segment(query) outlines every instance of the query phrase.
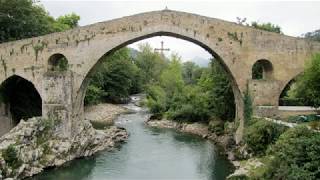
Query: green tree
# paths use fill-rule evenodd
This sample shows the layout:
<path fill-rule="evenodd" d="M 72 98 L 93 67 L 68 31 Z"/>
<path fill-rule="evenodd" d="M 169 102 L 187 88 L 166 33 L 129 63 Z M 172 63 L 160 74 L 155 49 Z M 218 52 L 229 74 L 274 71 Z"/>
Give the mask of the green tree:
<path fill-rule="evenodd" d="M 201 88 L 209 93 L 209 108 L 212 113 L 212 116 L 225 120 L 233 120 L 235 112 L 235 108 L 234 97 L 232 88 L 231 81 L 228 76 L 226 71 L 223 68 L 219 61 L 215 60 L 212 60 L 210 69 L 208 71 L 204 72 L 198 83 Z"/>
<path fill-rule="evenodd" d="M 74 25 L 77 25 L 80 18 L 74 14 L 68 15 L 61 17 L 56 20 L 48 14 L 44 8 L 37 3 L 37 1 L 31 0 L 0 0 L 0 43 L 8 41 L 15 40 L 32 37 L 43 35 L 54 32 L 63 31 L 75 27 Z M 68 20 L 73 20 L 70 25 Z"/>
<path fill-rule="evenodd" d="M 107 101 L 108 102 L 118 103 L 122 103 L 127 101 L 131 93 L 136 93 L 142 88 L 138 87 L 141 85 L 140 80 L 141 75 L 139 70 L 130 57 L 130 50 L 127 48 L 123 48 L 110 55 L 103 57 L 102 58 L 103 63 L 99 66 L 95 73 L 91 78 L 90 88 L 87 95 L 86 94 L 85 102 L 94 102 L 94 103 Z"/>
<path fill-rule="evenodd" d="M 201 68 L 196 64 L 194 62 L 188 61 L 186 62 L 184 62 L 182 67 L 183 71 L 183 78 L 185 83 L 188 84 L 196 84 L 199 79 L 200 79 L 203 69 L 204 68 Z"/>
<path fill-rule="evenodd" d="M 320 41 L 320 29 L 310 32 L 308 32 L 302 36 L 308 39 L 310 39 L 316 41 Z"/>
<path fill-rule="evenodd" d="M 69 14 L 62 16 L 58 17 L 56 21 L 58 22 L 56 23 L 68 25 L 70 27 L 68 28 L 73 28 L 78 27 L 78 23 L 80 19 L 80 16 L 76 15 L 78 14 L 72 13 L 70 14 Z"/>
<path fill-rule="evenodd" d="M 297 79 L 295 90 L 295 94 L 297 98 L 303 99 L 304 103 L 304 104 L 308 104 L 316 108 L 320 106 L 320 54 L 316 54 L 312 57 L 311 61 L 307 62 L 306 66 L 305 67 L 304 72 L 302 76 Z"/>
<path fill-rule="evenodd" d="M 265 30 L 266 31 L 273 32 L 281 34 L 283 34 L 281 30 L 281 27 L 277 25 L 275 25 L 269 22 L 270 23 L 263 23 L 253 22 L 252 21 L 251 26 L 257 29 Z"/>
<path fill-rule="evenodd" d="M 147 44 L 140 44 L 139 47 L 139 52 L 136 57 L 135 60 L 136 65 L 141 69 L 141 73 L 143 78 L 142 80 L 142 84 L 146 85 L 152 83 L 159 82 L 159 78 L 161 73 L 162 73 L 163 69 L 165 69 L 168 63 L 159 53 L 155 53 L 150 45 L 146 43 Z"/>
<path fill-rule="evenodd" d="M 87 89 L 86 92 L 86 94 L 84 102 L 87 105 L 91 105 L 100 103 L 107 94 L 104 90 L 100 87 L 96 85 L 90 84 Z"/>
<path fill-rule="evenodd" d="M 184 85 L 184 82 L 182 76 L 182 72 L 181 59 L 177 54 L 173 54 L 171 58 L 171 60 L 167 68 L 163 70 L 163 71 L 160 76 L 160 83 L 161 85 L 165 90 L 169 97 L 173 96 L 175 92 L 176 93 L 181 92 Z"/>
<path fill-rule="evenodd" d="M 152 113 L 156 113 L 156 117 L 160 118 L 164 116 L 169 119 L 181 121 L 201 121 L 206 122 L 208 119 L 210 114 L 208 108 L 208 102 L 209 102 L 207 93 L 202 91 L 196 84 L 186 86 L 183 77 L 183 68 L 181 62 L 181 58 L 177 54 L 173 54 L 171 58 L 167 68 L 162 71 L 158 85 L 151 84 L 147 92 L 148 103 L 147 103 Z"/>

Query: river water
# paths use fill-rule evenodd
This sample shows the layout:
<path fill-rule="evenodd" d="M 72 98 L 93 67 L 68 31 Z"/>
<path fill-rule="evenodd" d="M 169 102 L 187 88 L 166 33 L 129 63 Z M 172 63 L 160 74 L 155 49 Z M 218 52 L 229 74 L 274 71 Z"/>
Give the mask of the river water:
<path fill-rule="evenodd" d="M 162 129 L 147 127 L 143 123 L 149 116 L 145 109 L 140 108 L 132 103 L 129 103 L 126 107 L 134 111 L 133 113 L 121 115 L 116 119 L 116 125 L 126 128 L 130 135 L 127 143 L 121 145 L 116 149 L 112 151 L 103 151 L 91 157 L 75 160 L 61 167 L 48 170 L 32 178 L 34 180 L 101 180 L 110 179 L 115 180 L 146 179 L 150 180 L 157 179 L 178 179 L 185 180 L 189 179 L 210 180 L 222 180 L 231 172 L 232 167 L 225 157 L 219 154 L 218 148 L 211 142 L 194 135 L 186 134 L 167 129 Z M 133 102 L 138 101 L 140 96 L 132 96 Z"/>

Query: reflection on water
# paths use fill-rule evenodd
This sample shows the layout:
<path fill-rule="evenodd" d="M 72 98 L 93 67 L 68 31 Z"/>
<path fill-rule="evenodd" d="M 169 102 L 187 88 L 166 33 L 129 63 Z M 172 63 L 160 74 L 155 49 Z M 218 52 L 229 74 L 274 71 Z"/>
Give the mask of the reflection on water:
<path fill-rule="evenodd" d="M 126 128 L 130 134 L 128 142 L 111 152 L 103 151 L 92 157 L 73 161 L 59 168 L 49 170 L 30 179 L 38 180 L 42 179 L 63 180 L 92 180 L 115 179 L 200 179 L 217 180 L 224 179 L 231 172 L 231 166 L 226 159 L 217 152 L 216 146 L 212 143 L 199 137 L 187 134 L 177 132 L 172 130 L 152 128 L 144 126 L 143 122 L 148 118 L 148 114 L 135 106 L 129 105 L 134 107 L 137 112 L 131 114 L 127 114 L 119 116 L 116 124 Z"/>

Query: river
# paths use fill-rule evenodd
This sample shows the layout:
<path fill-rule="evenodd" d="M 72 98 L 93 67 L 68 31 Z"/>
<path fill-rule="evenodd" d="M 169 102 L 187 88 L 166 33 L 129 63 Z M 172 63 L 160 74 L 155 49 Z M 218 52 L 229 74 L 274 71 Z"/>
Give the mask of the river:
<path fill-rule="evenodd" d="M 137 107 L 132 103 L 139 100 L 140 96 L 132 96 L 133 102 L 126 105 L 125 106 L 133 111 L 133 113 L 120 115 L 115 122 L 119 126 L 126 128 L 130 135 L 127 143 L 121 145 L 116 149 L 112 151 L 103 151 L 89 158 L 78 159 L 68 163 L 58 168 L 50 169 L 30 179 L 33 180 L 101 180 L 110 179 L 114 180 L 145 179 L 151 180 L 156 179 L 179 179 L 184 180 L 188 179 L 211 180 L 222 180 L 233 170 L 231 165 L 224 156 L 219 154 L 219 148 L 209 141 L 193 135 L 177 132 L 173 130 L 147 127 L 143 123 L 149 116 L 145 109 Z"/>

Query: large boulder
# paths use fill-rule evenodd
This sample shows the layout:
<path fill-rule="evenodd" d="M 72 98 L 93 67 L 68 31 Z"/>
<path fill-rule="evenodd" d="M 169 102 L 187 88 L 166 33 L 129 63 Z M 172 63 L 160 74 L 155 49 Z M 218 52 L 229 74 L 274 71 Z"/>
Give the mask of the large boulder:
<path fill-rule="evenodd" d="M 68 161 L 81 157 L 90 156 L 99 151 L 106 149 L 112 149 L 117 143 L 125 141 L 127 139 L 128 135 L 125 129 L 112 126 L 107 129 L 101 130 L 97 130 L 93 128 L 90 122 L 86 121 L 82 121 L 77 124 L 79 131 L 75 136 L 67 138 L 60 136 L 58 131 L 56 130 L 57 124 L 51 120 L 42 118 L 32 118 L 27 121 L 22 121 L 8 133 L 0 138 L 0 170 L 2 178 L 24 178 L 41 172 L 44 168 L 56 166 L 59 166 Z"/>

